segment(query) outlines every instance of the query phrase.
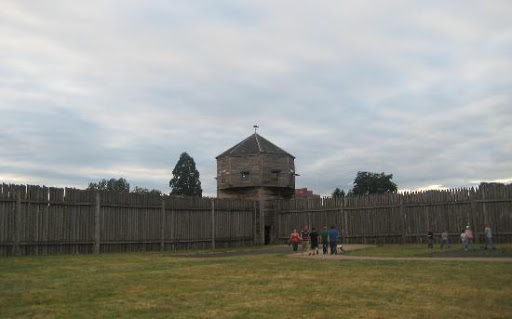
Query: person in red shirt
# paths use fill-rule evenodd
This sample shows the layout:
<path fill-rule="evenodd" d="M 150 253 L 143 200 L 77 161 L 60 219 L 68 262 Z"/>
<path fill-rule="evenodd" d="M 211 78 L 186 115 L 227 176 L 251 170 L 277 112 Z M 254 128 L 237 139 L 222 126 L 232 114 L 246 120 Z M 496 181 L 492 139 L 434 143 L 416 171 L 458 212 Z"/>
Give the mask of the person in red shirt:
<path fill-rule="evenodd" d="M 294 229 L 290 236 L 289 240 L 292 245 L 294 253 L 297 253 L 299 240 L 300 238 L 299 234 L 297 231 L 297 229 Z"/>

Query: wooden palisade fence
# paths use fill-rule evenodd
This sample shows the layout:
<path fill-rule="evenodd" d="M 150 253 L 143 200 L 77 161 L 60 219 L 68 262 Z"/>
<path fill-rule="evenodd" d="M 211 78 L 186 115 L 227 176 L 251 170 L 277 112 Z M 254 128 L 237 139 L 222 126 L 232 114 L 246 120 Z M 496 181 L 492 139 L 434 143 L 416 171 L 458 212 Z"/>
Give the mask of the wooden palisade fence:
<path fill-rule="evenodd" d="M 165 251 L 255 244 L 257 234 L 254 221 L 258 209 L 255 201 L 227 200 L 207 198 L 182 198 L 165 196 L 102 192 L 32 186 L 0 184 L 0 256 L 15 255 L 74 254 L 146 251 Z"/>
<path fill-rule="evenodd" d="M 336 198 L 301 199 L 287 201 L 276 201 L 273 206 L 277 216 L 277 237 L 284 242 L 293 228 L 299 228 L 306 223 L 318 229 L 324 225 L 341 227 L 345 242 L 350 243 L 366 243 L 371 244 L 390 243 L 425 242 L 427 231 L 432 230 L 438 239 L 444 230 L 448 231 L 452 242 L 460 242 L 459 236 L 467 224 L 471 226 L 476 236 L 476 240 L 483 240 L 484 223 L 491 223 L 494 238 L 502 242 L 512 240 L 512 185 L 503 185 L 489 184 L 479 189 L 455 189 L 443 191 L 431 191 L 400 194 L 395 193 L 376 195 Z"/>
<path fill-rule="evenodd" d="M 258 203 L 254 201 L 204 198 L 184 198 L 164 196 L 101 192 L 33 186 L 0 184 L 0 256 L 19 255 L 76 254 L 146 251 L 170 251 L 188 249 L 223 247 L 258 244 L 262 243 L 263 223 Z M 432 230 L 438 238 L 440 233 L 447 229 L 453 242 L 458 242 L 460 233 L 466 225 L 471 225 L 478 240 L 482 240 L 484 223 L 491 223 L 494 236 L 498 242 L 512 241 L 512 185 L 490 185 L 479 189 L 459 189 L 413 193 L 376 195 L 355 197 L 304 199 L 284 201 L 273 201 L 268 203 L 273 212 L 273 232 L 281 242 L 286 241 L 291 230 L 307 224 L 320 229 L 323 225 L 341 227 L 345 242 L 370 244 L 420 242 L 425 240 L 427 231 Z"/>

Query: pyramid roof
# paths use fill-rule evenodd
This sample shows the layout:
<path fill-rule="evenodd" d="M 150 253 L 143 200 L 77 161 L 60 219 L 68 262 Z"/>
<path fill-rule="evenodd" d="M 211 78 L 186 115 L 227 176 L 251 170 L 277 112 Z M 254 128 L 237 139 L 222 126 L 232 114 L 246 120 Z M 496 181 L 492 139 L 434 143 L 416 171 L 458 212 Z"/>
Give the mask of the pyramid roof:
<path fill-rule="evenodd" d="M 295 157 L 274 144 L 256 133 L 255 133 L 242 141 L 221 154 L 216 157 L 217 159 L 228 156 L 240 156 L 258 154 L 269 154 L 286 155 L 295 158 Z"/>

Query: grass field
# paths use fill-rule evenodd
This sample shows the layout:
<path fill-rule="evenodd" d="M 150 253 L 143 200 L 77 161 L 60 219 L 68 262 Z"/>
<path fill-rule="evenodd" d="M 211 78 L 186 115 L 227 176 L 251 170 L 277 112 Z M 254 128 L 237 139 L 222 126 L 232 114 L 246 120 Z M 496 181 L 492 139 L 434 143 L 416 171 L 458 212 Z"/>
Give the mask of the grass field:
<path fill-rule="evenodd" d="M 352 318 L 385 317 L 423 318 L 466 318 L 470 317 L 499 318 L 512 317 L 512 268 L 510 263 L 411 261 L 354 261 L 295 259 L 282 254 L 228 257 L 190 258 L 156 254 L 114 254 L 108 255 L 63 256 L 0 258 L 0 318 L 28 317 L 35 318 L 119 318 L 322 318 L 348 317 Z M 375 248 L 374 254 L 392 255 L 397 246 Z M 404 251 L 421 249 L 412 245 L 401 248 Z"/>
<path fill-rule="evenodd" d="M 388 257 L 459 257 L 512 257 L 512 244 L 507 243 L 498 245 L 496 250 L 485 250 L 479 245 L 475 245 L 475 250 L 464 251 L 459 244 L 454 244 L 449 248 L 445 247 L 442 251 L 437 244 L 432 251 L 428 249 L 426 244 L 418 244 L 398 245 L 400 244 L 381 246 L 377 246 L 348 252 L 349 255 L 354 256 L 365 256 Z"/>

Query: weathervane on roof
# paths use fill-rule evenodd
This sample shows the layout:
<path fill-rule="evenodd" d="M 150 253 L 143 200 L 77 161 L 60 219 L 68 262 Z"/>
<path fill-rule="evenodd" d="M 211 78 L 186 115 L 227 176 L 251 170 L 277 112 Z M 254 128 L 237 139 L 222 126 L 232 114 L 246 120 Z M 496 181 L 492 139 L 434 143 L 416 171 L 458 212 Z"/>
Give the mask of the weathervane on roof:
<path fill-rule="evenodd" d="M 254 127 L 255 133 L 256 134 L 257 133 L 257 129 L 260 127 L 257 125 L 252 126 Z"/>

